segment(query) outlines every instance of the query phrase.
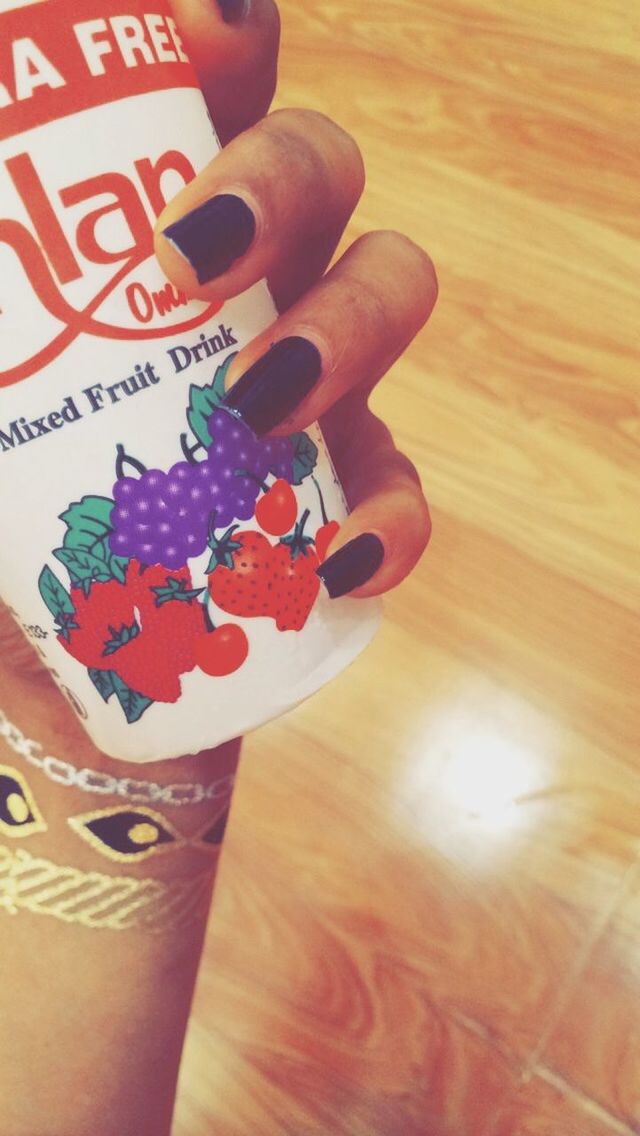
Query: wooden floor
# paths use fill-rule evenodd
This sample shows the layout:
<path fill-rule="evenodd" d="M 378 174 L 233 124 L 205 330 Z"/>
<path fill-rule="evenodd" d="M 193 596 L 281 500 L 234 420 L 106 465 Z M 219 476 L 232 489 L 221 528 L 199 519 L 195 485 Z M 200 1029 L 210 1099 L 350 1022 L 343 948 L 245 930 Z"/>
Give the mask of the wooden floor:
<path fill-rule="evenodd" d="M 434 509 L 434 544 L 415 576 L 388 599 L 386 625 L 373 649 L 329 690 L 248 742 L 184 1063 L 174 1136 L 593 1136 L 640 1132 L 640 777 L 638 683 L 640 266 L 639 25 L 630 0 L 285 0 L 281 103 L 311 105 L 335 117 L 360 138 L 371 178 L 351 236 L 373 227 L 401 227 L 430 250 L 439 269 L 442 296 L 432 323 L 380 392 L 376 403 L 420 468 Z"/>

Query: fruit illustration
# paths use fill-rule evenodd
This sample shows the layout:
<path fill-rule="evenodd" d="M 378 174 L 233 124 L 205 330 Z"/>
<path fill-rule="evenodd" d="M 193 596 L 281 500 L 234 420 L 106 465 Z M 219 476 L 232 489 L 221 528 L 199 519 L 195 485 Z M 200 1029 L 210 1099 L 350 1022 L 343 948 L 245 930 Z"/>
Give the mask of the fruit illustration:
<path fill-rule="evenodd" d="M 54 634 L 63 649 L 87 669 L 89 678 L 104 702 L 117 701 L 129 724 L 137 723 L 154 702 L 176 703 L 182 694 L 182 676 L 197 668 L 213 678 L 233 674 L 245 663 L 251 646 L 243 628 L 229 621 L 214 627 L 202 597 L 207 589 L 219 609 L 233 615 L 273 618 L 279 631 L 303 629 L 321 586 L 316 571 L 320 561 L 312 537 L 304 534 L 310 511 L 297 523 L 298 505 L 295 490 L 316 468 L 319 448 L 306 432 L 283 438 L 258 439 L 240 418 L 225 406 L 225 377 L 234 357 L 229 355 L 206 386 L 191 385 L 186 416 L 190 434 L 179 435 L 184 458 L 167 469 L 148 468 L 118 444 L 116 454 L 116 479 L 112 496 L 89 494 L 79 497 L 58 515 L 65 529 L 62 544 L 51 553 L 68 574 L 68 585 L 45 563 L 38 580 L 39 596 L 53 618 Z M 326 529 L 325 549 L 337 523 L 327 521 L 321 494 L 324 524 L 316 536 L 321 553 Z M 207 573 L 194 563 L 209 547 L 212 553 Z M 254 518 L 262 531 L 240 526 Z M 199 573 L 195 587 L 191 571 Z"/>
<path fill-rule="evenodd" d="M 223 611 L 241 617 L 267 616 L 274 619 L 279 630 L 301 630 L 306 623 L 318 594 L 320 582 L 316 572 L 319 563 L 311 538 L 305 535 L 304 530 L 309 514 L 307 510 L 291 535 L 283 538 L 276 546 L 272 546 L 264 535 L 255 531 L 239 531 L 235 525 L 218 540 L 212 532 L 209 543 L 213 554 L 209 567 L 209 592 L 215 604 Z"/>
<path fill-rule="evenodd" d="M 242 628 L 235 624 L 226 623 L 197 638 L 195 645 L 196 664 L 205 673 L 213 677 L 223 677 L 236 672 L 246 661 L 249 651 L 249 644 L 246 634 Z"/>
<path fill-rule="evenodd" d="M 305 626 L 319 592 L 320 582 L 317 572 L 319 561 L 311 538 L 304 535 L 304 529 L 310 513 L 306 510 L 292 535 L 284 538 L 276 548 L 275 553 L 279 560 L 282 568 L 276 615 L 276 625 L 280 631 L 292 630 L 299 631 Z"/>
<path fill-rule="evenodd" d="M 288 482 L 283 479 L 278 479 L 274 483 L 257 502 L 255 513 L 255 518 L 262 529 L 273 536 L 282 536 L 291 531 L 297 519 L 298 506 L 295 494 Z"/>
<path fill-rule="evenodd" d="M 259 616 L 273 616 L 275 612 L 275 589 L 276 581 L 272 559 L 272 546 L 264 535 L 255 531 L 237 531 L 240 526 L 233 526 L 217 541 L 213 533 L 210 540 L 213 555 L 209 568 L 209 594 L 218 607 L 229 614 L 248 617 Z"/>
<path fill-rule="evenodd" d="M 323 522 L 322 526 L 317 530 L 315 539 L 316 551 L 320 564 L 325 560 L 329 546 L 340 530 L 340 524 L 334 520 L 329 520 L 326 510 L 323 495 L 319 484 L 314 476 L 313 481 L 318 493 L 321 507 Z"/>
<path fill-rule="evenodd" d="M 125 585 L 114 581 L 94 584 L 88 597 L 82 589 L 72 588 L 70 595 L 75 612 L 75 627 L 58 639 L 67 652 L 94 672 L 112 672 L 131 690 L 153 701 L 176 702 L 181 694 L 180 676 L 194 669 L 196 662 L 194 643 L 205 627 L 202 605 L 196 601 L 201 591 L 192 588 L 189 572 L 169 573 L 161 567 L 144 571 L 136 560 L 128 568 Z"/>
<path fill-rule="evenodd" d="M 172 570 L 183 567 L 189 560 L 202 554 L 206 548 L 210 515 L 215 512 L 218 525 L 223 528 L 235 520 L 250 520 L 253 516 L 257 498 L 270 472 L 293 478 L 293 444 L 288 438 L 259 441 L 245 424 L 229 411 L 218 407 L 207 421 L 211 440 L 203 461 L 197 461 L 195 455 L 201 443 L 189 450 L 185 434 L 181 437 L 186 460 L 176 464 L 166 473 L 155 469 L 149 470 L 119 446 L 116 467 L 118 479 L 114 487 L 114 507 L 111 517 L 112 532 L 109 539 L 110 552 L 125 558 L 135 558 L 146 564 L 160 564 Z M 139 475 L 135 477 L 125 475 L 126 464 Z"/>
<path fill-rule="evenodd" d="M 318 558 L 321 564 L 325 560 L 328 549 L 334 538 L 340 532 L 340 524 L 336 521 L 329 521 L 317 530 L 315 541 Z"/>

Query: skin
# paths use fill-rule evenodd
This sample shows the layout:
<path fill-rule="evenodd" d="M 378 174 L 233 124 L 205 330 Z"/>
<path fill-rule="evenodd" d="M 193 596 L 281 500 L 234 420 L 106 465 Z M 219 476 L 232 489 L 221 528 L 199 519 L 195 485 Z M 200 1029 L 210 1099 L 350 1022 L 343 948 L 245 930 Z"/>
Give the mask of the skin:
<path fill-rule="evenodd" d="M 243 21 L 226 25 L 214 0 L 174 0 L 175 15 L 198 71 L 214 120 L 227 147 L 222 155 L 169 204 L 158 224 L 156 250 L 165 273 L 186 293 L 211 299 L 229 299 L 266 275 L 281 314 L 276 324 L 239 354 L 228 380 L 233 383 L 276 338 L 304 334 L 318 346 L 324 363 L 321 382 L 277 433 L 302 429 L 320 418 L 353 510 L 329 552 L 364 532 L 376 532 L 385 546 L 385 560 L 377 573 L 353 598 L 378 594 L 396 586 L 413 567 L 426 546 L 430 531 L 429 513 L 414 466 L 396 448 L 387 427 L 367 409 L 370 392 L 428 319 L 438 294 L 435 274 L 429 257 L 406 237 L 389 231 L 363 236 L 327 271 L 364 186 L 364 169 L 356 143 L 339 127 L 314 111 L 282 111 L 265 118 L 275 87 L 279 33 L 278 13 L 272 0 L 252 0 Z M 205 915 L 188 927 L 150 938 L 139 931 L 95 931 L 24 911 L 13 917 L 0 910 L 0 955 L 5 975 L 0 1018 L 0 1092 L 3 1136 L 123 1136 L 169 1136 L 181 1050 L 206 926 Z M 143 769 L 107 758 L 93 747 L 34 652 L 0 604 L 0 688 L 5 714 L 52 754 L 77 766 L 161 782 L 209 782 L 238 763 L 239 743 Z M 118 802 L 53 784 L 0 741 L 0 761 L 22 771 L 48 824 L 48 830 L 23 840 L 31 855 L 86 871 L 156 878 L 169 883 L 209 869 L 212 888 L 218 864 L 193 848 L 124 868 L 101 857 L 71 830 L 67 818 Z M 219 191 L 240 193 L 252 205 L 259 223 L 257 237 L 248 253 L 225 276 L 200 289 L 188 265 L 161 235 L 164 226 Z M 202 829 L 213 806 L 204 804 L 179 810 L 157 807 L 186 837 Z M 357 342 L 344 318 L 345 309 L 358 324 Z M 285 155 L 288 178 L 278 176 Z"/>

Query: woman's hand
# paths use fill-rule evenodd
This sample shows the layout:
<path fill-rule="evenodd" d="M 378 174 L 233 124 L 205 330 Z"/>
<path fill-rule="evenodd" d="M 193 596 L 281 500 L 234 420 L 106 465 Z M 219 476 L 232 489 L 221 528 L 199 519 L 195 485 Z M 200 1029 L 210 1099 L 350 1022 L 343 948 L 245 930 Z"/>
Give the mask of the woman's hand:
<path fill-rule="evenodd" d="M 387 428 L 366 408 L 370 391 L 428 318 L 436 298 L 436 279 L 428 257 L 407 239 L 392 233 L 369 234 L 324 275 L 365 183 L 362 162 L 356 144 L 328 119 L 308 111 L 286 111 L 264 118 L 274 91 L 279 35 L 278 14 L 271 0 L 174 0 L 175 16 L 201 77 L 213 119 L 229 147 L 166 208 L 158 227 L 157 252 L 168 276 L 190 295 L 225 300 L 267 276 L 281 314 L 276 324 L 237 355 L 230 376 L 230 400 L 256 432 L 292 432 L 320 418 L 353 508 L 321 569 L 329 594 L 373 595 L 396 585 L 413 566 L 429 538 L 429 515 L 414 467 L 396 450 Z M 42 746 L 40 769 L 15 754 L 15 737 L 0 738 L 0 760 L 28 786 L 47 825 L 24 849 L 0 848 L 12 872 L 26 863 L 48 873 L 38 893 L 39 913 L 17 910 L 18 891 L 8 890 L 0 922 L 1 950 L 11 982 L 7 983 L 0 1018 L 0 1095 L 4 1101 L 3 1132 L 47 1131 L 164 1136 L 170 1132 L 175 1083 L 206 922 L 206 902 L 215 874 L 220 843 L 206 853 L 192 842 L 214 823 L 221 842 L 227 801 L 208 793 L 186 808 L 153 796 L 163 826 L 185 843 L 175 853 L 151 862 L 96 866 L 96 850 L 70 826 L 91 808 L 132 804 L 142 771 L 99 755 L 6 611 L 0 607 L 0 685 L 3 711 Z M 69 913 L 84 893 L 67 891 L 71 879 L 75 888 L 91 887 L 89 898 L 105 918 L 126 917 L 151 895 L 173 912 L 202 890 L 203 906 L 155 937 L 131 926 L 114 942 L 115 927 L 95 933 Z M 164 791 L 175 781 L 196 788 L 230 783 L 238 758 L 237 743 L 215 751 L 143 768 L 142 777 Z M 99 797 L 76 775 L 81 767 L 90 777 L 112 775 L 120 786 Z M 95 897 L 125 874 L 127 891 L 121 904 L 117 888 L 106 904 Z M 64 1060 L 64 1079 L 51 1076 L 52 1041 Z M 27 907 L 41 876 L 27 879 Z M 33 991 L 47 990 L 46 1005 L 33 998 Z M 100 1029 L 86 1029 L 98 1012 Z M 68 1093 L 68 1084 L 85 1086 L 82 1092 Z"/>
<path fill-rule="evenodd" d="M 257 432 L 291 433 L 319 418 L 353 510 L 329 548 L 322 575 L 331 595 L 369 596 L 390 590 L 414 567 L 428 540 L 431 522 L 417 473 L 410 461 L 397 450 L 385 425 L 368 410 L 368 395 L 428 319 L 438 294 L 435 273 L 429 257 L 406 237 L 390 231 L 371 233 L 357 241 L 335 265 L 326 271 L 364 187 L 363 163 L 356 144 L 340 127 L 313 111 L 287 110 L 265 116 L 274 93 L 279 42 L 279 17 L 272 0 L 174 0 L 175 15 L 187 48 L 196 65 L 213 120 L 227 148 L 167 206 L 157 225 L 156 250 L 166 274 L 186 293 L 211 300 L 227 300 L 266 276 L 282 316 L 239 354 L 230 371 L 231 399 Z M 33 695 L 35 681 L 44 683 L 42 694 L 55 688 L 0 604 L 0 645 L 12 677 Z M 68 729 L 83 737 L 72 719 Z"/>
<path fill-rule="evenodd" d="M 414 466 L 396 449 L 387 427 L 367 409 L 370 392 L 428 319 L 438 294 L 435 272 L 429 257 L 408 238 L 391 231 L 369 233 L 356 242 L 327 273 L 327 268 L 365 185 L 362 158 L 354 140 L 325 116 L 307 110 L 284 110 L 264 117 L 274 91 L 279 37 L 278 15 L 273 1 L 174 0 L 175 15 L 200 76 L 214 123 L 228 144 L 222 153 L 166 207 L 157 225 L 156 251 L 166 275 L 186 294 L 211 301 L 227 301 L 266 276 L 281 317 L 238 355 L 229 372 L 230 402 L 257 433 L 292 433 L 319 418 L 353 511 L 330 547 L 321 573 L 330 595 L 372 596 L 396 586 L 412 569 L 426 546 L 430 531 L 429 513 Z"/>

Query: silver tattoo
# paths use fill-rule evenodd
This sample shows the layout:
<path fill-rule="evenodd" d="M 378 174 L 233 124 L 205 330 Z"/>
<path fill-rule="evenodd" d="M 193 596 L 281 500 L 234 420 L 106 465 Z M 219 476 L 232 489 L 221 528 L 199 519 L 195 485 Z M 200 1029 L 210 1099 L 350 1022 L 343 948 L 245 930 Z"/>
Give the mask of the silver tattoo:
<path fill-rule="evenodd" d="M 43 748 L 40 744 L 25 737 L 19 729 L 8 720 L 0 708 L 0 735 L 12 750 L 41 771 L 52 781 L 58 784 L 79 789 L 92 794 L 118 796 L 137 803 L 155 803 L 173 806 L 196 804 L 206 800 L 215 800 L 228 796 L 235 782 L 235 774 L 230 774 L 205 786 L 199 783 L 176 783 L 165 786 L 152 782 L 125 777 L 119 779 L 113 775 L 84 768 L 78 769 L 70 763 L 50 755 L 43 755 Z"/>

